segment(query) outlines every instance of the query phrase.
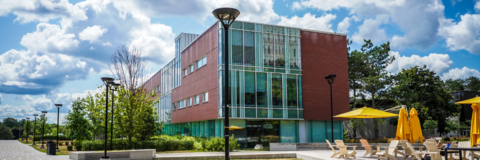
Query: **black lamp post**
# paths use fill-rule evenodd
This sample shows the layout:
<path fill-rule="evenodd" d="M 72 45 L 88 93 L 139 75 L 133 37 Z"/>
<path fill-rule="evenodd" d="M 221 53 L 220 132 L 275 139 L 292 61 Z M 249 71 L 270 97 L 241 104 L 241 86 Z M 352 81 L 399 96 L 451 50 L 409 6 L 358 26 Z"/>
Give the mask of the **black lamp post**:
<path fill-rule="evenodd" d="M 34 123 L 33 140 L 32 138 L 32 142 L 33 141 L 32 145 L 36 145 L 35 141 L 36 127 L 36 119 L 38 118 L 35 118 L 39 115 L 37 114 L 33 114 L 35 120 Z"/>
<path fill-rule="evenodd" d="M 228 62 L 229 58 L 228 53 L 228 30 L 230 26 L 235 20 L 239 15 L 240 13 L 237 9 L 231 8 L 217 8 L 212 12 L 215 17 L 222 23 L 224 30 L 224 40 L 225 38 L 224 47 L 224 51 L 222 52 L 224 57 L 225 71 L 225 75 L 224 80 L 226 86 L 224 88 L 225 93 L 224 97 L 225 105 L 224 129 L 225 147 L 225 160 L 229 160 L 229 109 L 228 105 L 230 104 L 230 99 L 228 99 L 229 95 L 228 83 L 229 81 L 229 66 Z"/>
<path fill-rule="evenodd" d="M 30 118 L 28 117 L 26 117 L 27 121 L 26 122 L 26 142 L 28 145 L 28 135 L 29 127 L 28 129 L 29 124 L 28 126 L 29 122 L 28 124 Z"/>
<path fill-rule="evenodd" d="M 111 91 L 112 89 L 112 106 L 111 110 L 112 108 L 111 112 L 112 110 L 111 117 L 111 134 L 110 149 L 113 150 L 113 124 L 114 118 L 113 120 L 114 116 L 113 118 L 114 114 L 114 93 L 117 89 L 120 84 L 118 83 L 113 83 L 112 86 Z"/>
<path fill-rule="evenodd" d="M 107 136 L 108 128 L 107 130 L 108 120 L 108 91 L 111 85 L 113 84 L 114 78 L 108 77 L 102 77 L 101 79 L 105 85 L 106 94 L 105 113 L 105 135 L 104 152 L 104 156 L 102 156 L 102 159 L 109 159 L 109 156 L 107 156 Z"/>
<path fill-rule="evenodd" d="M 21 137 L 21 135 L 22 135 L 20 131 L 19 132 L 19 137 Z M 25 123 L 25 119 L 21 119 L 23 120 L 21 121 Z M 22 132 L 24 130 L 22 126 Z M 20 128 L 20 123 L 19 126 Z"/>
<path fill-rule="evenodd" d="M 42 111 L 43 121 L 43 125 L 42 129 L 43 127 L 42 136 L 42 147 L 41 145 L 40 149 L 44 149 L 45 148 L 43 142 L 44 144 L 44 133 L 45 127 L 44 127 L 46 119 L 45 114 L 46 116 L 47 111 Z"/>
<path fill-rule="evenodd" d="M 60 151 L 58 147 L 58 141 L 59 127 L 59 110 L 62 106 L 62 104 L 55 104 L 55 105 L 57 109 L 57 141 L 56 152 L 60 152 Z"/>
<path fill-rule="evenodd" d="M 336 74 L 331 74 L 333 75 L 329 75 L 324 78 L 328 81 L 328 83 L 330 86 L 331 102 L 331 131 L 332 141 L 334 141 L 333 124 L 333 100 L 332 96 L 333 98 L 332 91 L 332 85 L 334 81 L 335 77 L 336 79 Z"/>

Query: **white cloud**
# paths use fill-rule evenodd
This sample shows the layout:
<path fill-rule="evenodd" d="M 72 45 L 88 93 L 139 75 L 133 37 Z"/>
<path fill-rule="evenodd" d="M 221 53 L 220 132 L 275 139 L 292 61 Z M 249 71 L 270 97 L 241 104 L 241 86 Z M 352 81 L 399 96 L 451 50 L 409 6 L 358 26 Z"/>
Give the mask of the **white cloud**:
<path fill-rule="evenodd" d="M 41 23 L 37 25 L 35 32 L 24 35 L 20 43 L 21 44 L 29 49 L 29 50 L 41 52 L 61 52 L 75 49 L 78 46 L 79 42 L 75 39 L 75 35 L 70 33 L 66 33 L 64 29 L 60 28 L 60 26 L 52 24 L 45 23 Z"/>
<path fill-rule="evenodd" d="M 1 94 L 0 95 L 0 106 L 2 104 L 3 100 L 3 98 Z"/>
<path fill-rule="evenodd" d="M 344 20 L 337 25 L 337 32 L 342 33 L 348 33 L 348 29 L 350 25 L 350 19 L 349 17 L 345 17 Z"/>
<path fill-rule="evenodd" d="M 345 9 L 349 10 L 351 15 L 355 15 L 367 21 L 363 24 L 374 28 L 371 29 L 365 28 L 355 37 L 354 42 L 359 43 L 363 43 L 363 37 L 368 36 L 373 37 L 379 40 L 387 40 L 382 30 L 378 31 L 377 27 L 379 22 L 375 22 L 374 18 L 378 18 L 378 16 L 386 16 L 386 19 L 390 19 L 389 23 L 394 23 L 405 34 L 401 35 L 395 35 L 391 40 L 393 48 L 402 49 L 406 47 L 417 47 L 425 49 L 437 42 L 438 29 L 440 25 L 438 19 L 444 17 L 444 7 L 441 1 L 437 0 L 426 0 L 422 1 L 410 0 L 393 0 L 389 1 L 381 0 L 357 0 L 353 1 L 347 0 L 303 0 L 300 2 L 293 2 L 292 8 L 294 9 L 313 8 L 325 11 L 329 11 L 339 9 Z M 370 33 L 362 35 L 361 32 Z"/>
<path fill-rule="evenodd" d="M 2 0 L 0 3 L 0 16 L 4 16 L 12 13 L 18 17 L 14 20 L 19 22 L 26 23 L 34 21 L 47 22 L 50 20 L 58 18 L 66 18 L 78 20 L 83 20 L 88 19 L 84 11 L 79 9 L 75 7 L 66 0 L 58 0 L 54 1 L 48 0 Z"/>
<path fill-rule="evenodd" d="M 398 73 L 399 72 L 403 69 L 407 69 L 415 66 L 419 66 L 423 67 L 425 64 L 428 69 L 429 69 L 440 75 L 442 73 L 446 72 L 453 65 L 453 61 L 450 58 L 448 54 L 443 54 L 431 53 L 427 56 L 423 56 L 423 57 L 417 55 L 413 55 L 409 57 L 403 56 L 400 55 L 399 52 L 391 51 L 390 50 L 389 55 L 395 57 L 395 60 L 391 63 L 393 64 L 388 65 L 386 69 L 390 72 L 394 73 Z"/>
<path fill-rule="evenodd" d="M 79 38 L 82 40 L 87 40 L 91 43 L 98 41 L 98 40 L 104 33 L 108 31 L 108 29 L 102 27 L 97 25 L 93 25 L 93 26 L 85 28 L 82 32 L 79 33 Z"/>
<path fill-rule="evenodd" d="M 329 23 L 336 18 L 336 15 L 328 14 L 326 14 L 317 18 L 316 15 L 312 15 L 311 13 L 306 13 L 303 17 L 293 16 L 292 18 L 288 18 L 281 15 L 280 22 L 278 22 L 278 25 L 290 26 L 308 29 L 333 32 L 331 28 L 332 25 Z"/>
<path fill-rule="evenodd" d="M 358 32 L 355 32 L 352 37 L 352 41 L 359 44 L 363 44 L 364 40 L 364 39 L 368 39 L 372 40 L 373 43 L 377 43 L 385 41 L 387 38 L 387 34 L 386 36 L 385 29 L 380 29 L 380 25 L 385 23 L 388 22 L 388 18 L 387 20 L 385 16 L 379 16 L 375 19 L 368 19 L 364 21 L 362 25 L 358 26 Z"/>
<path fill-rule="evenodd" d="M 474 8 L 476 11 L 480 11 L 480 1 L 476 0 L 478 1 L 476 2 Z"/>
<path fill-rule="evenodd" d="M 465 79 L 471 76 L 480 77 L 480 73 L 478 70 L 469 68 L 468 67 L 464 67 L 461 69 L 457 68 L 451 69 L 447 72 L 443 74 L 442 79 L 446 80 L 449 79 L 459 79 L 457 78 Z"/>
<path fill-rule="evenodd" d="M 447 47 L 452 51 L 462 50 L 466 50 L 470 53 L 480 55 L 480 39 L 478 38 L 480 35 L 480 14 L 466 14 L 461 16 L 461 20 L 457 23 L 450 19 L 446 19 L 442 21 L 442 26 L 440 29 L 439 34 L 445 38 L 446 40 Z"/>

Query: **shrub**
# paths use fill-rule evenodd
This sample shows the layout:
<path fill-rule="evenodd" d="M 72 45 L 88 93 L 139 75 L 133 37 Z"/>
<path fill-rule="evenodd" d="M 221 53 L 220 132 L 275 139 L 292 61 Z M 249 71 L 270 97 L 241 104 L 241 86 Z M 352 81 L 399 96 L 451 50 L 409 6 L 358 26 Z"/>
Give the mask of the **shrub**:
<path fill-rule="evenodd" d="M 73 144 L 72 144 L 75 148 L 76 150 L 81 151 L 82 149 L 82 141 L 74 140 Z"/>
<path fill-rule="evenodd" d="M 57 136 L 55 135 L 47 135 L 49 136 L 44 136 L 44 140 L 56 140 L 57 138 Z M 40 135 L 35 135 L 34 141 L 41 141 L 42 136 Z M 60 140 L 70 140 L 64 135 L 59 135 L 58 138 Z"/>
<path fill-rule="evenodd" d="M 73 146 L 67 146 L 67 150 L 70 151 L 74 150 L 73 149 Z"/>
<path fill-rule="evenodd" d="M 202 146 L 206 151 L 224 151 L 225 149 L 225 143 L 224 138 L 219 137 L 215 137 L 208 140 L 201 142 L 204 143 L 204 147 Z M 237 139 L 233 138 L 235 137 L 233 136 L 229 138 L 229 150 L 232 151 L 239 148 L 240 144 L 237 143 Z"/>
<path fill-rule="evenodd" d="M 63 146 L 63 142 L 61 141 L 59 141 L 58 144 L 59 146 Z"/>

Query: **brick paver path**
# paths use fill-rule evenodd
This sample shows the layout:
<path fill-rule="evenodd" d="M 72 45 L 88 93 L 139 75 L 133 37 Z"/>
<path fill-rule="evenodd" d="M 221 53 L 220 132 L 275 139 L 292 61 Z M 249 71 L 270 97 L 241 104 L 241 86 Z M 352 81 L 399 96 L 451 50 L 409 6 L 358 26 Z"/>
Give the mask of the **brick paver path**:
<path fill-rule="evenodd" d="M 36 150 L 30 146 L 21 143 L 15 140 L 0 140 L 0 160 L 69 160 L 68 155 L 45 155 L 47 154 Z"/>

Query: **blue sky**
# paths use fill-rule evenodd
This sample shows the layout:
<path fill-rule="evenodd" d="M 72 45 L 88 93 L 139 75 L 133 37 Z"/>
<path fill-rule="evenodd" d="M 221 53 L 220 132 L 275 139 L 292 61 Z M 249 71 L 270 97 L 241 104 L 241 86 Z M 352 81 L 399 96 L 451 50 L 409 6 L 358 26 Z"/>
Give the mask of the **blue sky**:
<path fill-rule="evenodd" d="M 110 56 L 119 45 L 142 47 L 143 54 L 149 61 L 148 69 L 150 74 L 154 73 L 174 57 L 174 38 L 182 32 L 200 34 L 216 21 L 211 14 L 212 9 L 223 7 L 234 7 L 241 11 L 240 20 L 273 24 L 348 34 L 348 38 L 354 41 L 352 49 L 358 49 L 364 39 L 370 39 L 377 45 L 389 41 L 391 45 L 390 55 L 397 58 L 387 69 L 393 73 L 417 65 L 426 65 L 443 79 L 458 78 L 466 78 L 470 76 L 480 77 L 480 8 L 480 2 L 476 0 L 421 0 L 299 0 L 290 1 L 280 0 L 192 0 L 188 1 L 166 0 L 162 1 L 152 0 L 22 0 L 5 0 L 0 2 L 0 77 L 0 120 L 6 117 L 23 118 L 44 110 L 49 111 L 49 122 L 53 123 L 56 118 L 54 103 L 61 103 L 65 105 L 60 112 L 61 119 L 67 112 L 73 99 L 84 96 L 89 92 L 98 92 L 97 87 L 102 84 L 100 77 L 111 75 L 108 65 Z"/>

